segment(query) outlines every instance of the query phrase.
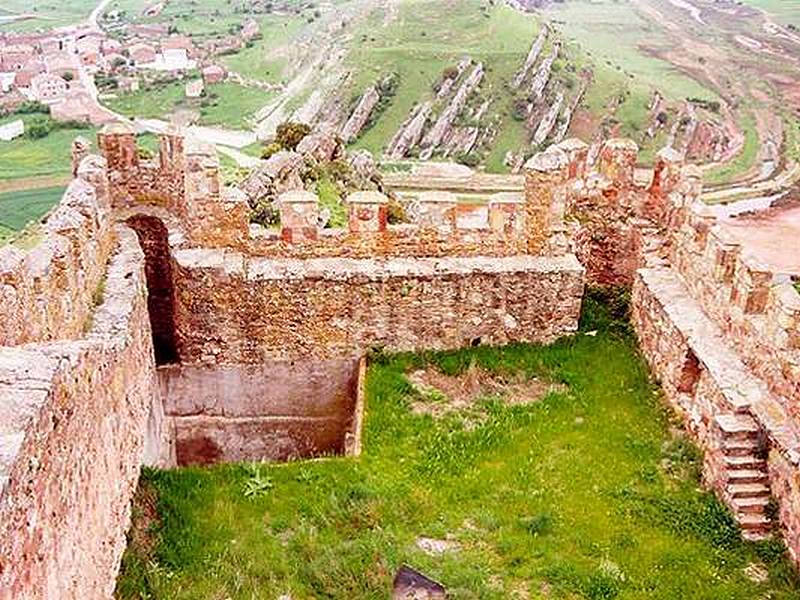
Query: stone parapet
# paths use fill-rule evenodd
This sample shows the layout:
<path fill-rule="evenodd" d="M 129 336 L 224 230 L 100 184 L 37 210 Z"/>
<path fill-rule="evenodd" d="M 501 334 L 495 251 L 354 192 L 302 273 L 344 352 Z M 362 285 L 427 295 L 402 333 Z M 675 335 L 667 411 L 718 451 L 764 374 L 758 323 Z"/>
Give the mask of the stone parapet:
<path fill-rule="evenodd" d="M 499 344 L 515 341 L 548 342 L 576 330 L 583 289 L 583 270 L 574 256 L 548 257 L 469 258 L 325 259 L 261 259 L 218 250 L 190 249 L 176 252 L 177 325 L 186 362 L 210 364 L 257 364 L 265 360 L 302 356 L 319 358 L 357 354 L 374 347 L 396 350 L 461 347 L 476 342 Z"/>
<path fill-rule="evenodd" d="M 739 473 L 758 483 L 752 485 L 753 494 L 763 485 L 762 498 L 765 504 L 770 494 L 777 501 L 780 530 L 795 561 L 800 557 L 800 514 L 797 509 L 800 493 L 797 474 L 800 470 L 800 430 L 795 418 L 787 409 L 787 401 L 770 390 L 767 381 L 755 375 L 745 363 L 740 343 L 710 318 L 685 282 L 672 268 L 640 270 L 634 282 L 632 302 L 633 322 L 643 354 L 661 383 L 667 398 L 683 417 L 688 429 L 699 443 L 704 452 L 704 479 L 729 506 L 748 534 L 755 527 L 769 526 L 769 514 L 756 510 L 760 505 L 751 500 L 746 504 L 740 495 L 743 491 L 735 478 L 737 465 L 746 464 L 747 471 Z"/>
<path fill-rule="evenodd" d="M 86 335 L 81 340 L 52 342 L 18 348 L 0 347 L 0 534 L 0 598 L 38 600 L 58 598 L 111 598 L 130 516 L 130 505 L 144 456 L 145 430 L 156 392 L 142 255 L 132 231 L 123 229 L 118 232 L 119 243 L 107 271 L 103 302 L 94 309 Z"/>
<path fill-rule="evenodd" d="M 101 283 L 114 238 L 111 222 L 110 207 L 103 160 L 89 155 L 82 161 L 76 178 L 69 185 L 61 201 L 41 227 L 41 239 L 30 251 L 23 251 L 11 245 L 0 248 L 0 345 L 14 346 L 25 343 L 73 338 L 81 333 L 93 308 L 95 292 Z"/>

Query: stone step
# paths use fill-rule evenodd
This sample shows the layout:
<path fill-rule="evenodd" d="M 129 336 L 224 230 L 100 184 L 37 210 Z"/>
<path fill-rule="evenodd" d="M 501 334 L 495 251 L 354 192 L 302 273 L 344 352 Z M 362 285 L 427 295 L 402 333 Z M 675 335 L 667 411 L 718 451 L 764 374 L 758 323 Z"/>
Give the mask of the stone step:
<path fill-rule="evenodd" d="M 753 530 L 742 530 L 742 536 L 745 540 L 752 541 L 761 541 L 769 539 L 772 537 L 771 531 Z"/>
<path fill-rule="evenodd" d="M 753 514 L 764 514 L 770 500 L 769 496 L 760 496 L 756 497 L 748 497 L 734 498 L 732 501 L 732 506 L 736 515 Z"/>
<path fill-rule="evenodd" d="M 765 484 L 768 480 L 768 476 L 766 472 L 761 470 L 747 469 L 733 469 L 731 470 L 725 470 L 725 476 L 727 481 L 733 484 L 756 483 L 764 482 Z"/>
<path fill-rule="evenodd" d="M 757 439 L 760 429 L 756 421 L 748 415 L 738 414 L 724 414 L 715 416 L 715 421 L 720 430 L 725 438 L 748 439 Z"/>
<path fill-rule="evenodd" d="M 744 515 L 737 515 L 736 519 L 742 530 L 742 535 L 751 540 L 763 539 L 769 536 L 772 530 L 771 520 L 762 514 L 746 514 Z"/>
<path fill-rule="evenodd" d="M 727 455 L 724 457 L 724 461 L 728 469 L 747 469 L 766 470 L 766 461 L 751 454 L 742 454 L 740 455 Z"/>
<path fill-rule="evenodd" d="M 731 483 L 726 486 L 726 490 L 732 499 L 740 498 L 769 497 L 770 493 L 769 487 L 763 483 Z"/>
<path fill-rule="evenodd" d="M 757 440 L 753 439 L 723 439 L 722 444 L 723 453 L 728 456 L 740 456 L 751 455 L 757 452 L 759 448 L 759 444 Z"/>

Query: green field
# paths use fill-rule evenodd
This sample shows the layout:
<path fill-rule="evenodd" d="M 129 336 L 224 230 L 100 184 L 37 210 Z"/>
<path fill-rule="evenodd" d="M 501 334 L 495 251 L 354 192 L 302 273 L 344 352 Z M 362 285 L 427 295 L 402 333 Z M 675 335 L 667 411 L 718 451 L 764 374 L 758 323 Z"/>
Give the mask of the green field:
<path fill-rule="evenodd" d="M 64 186 L 11 192 L 0 193 L 0 244 L 7 241 L 31 223 L 40 219 L 50 211 L 61 199 L 65 190 Z"/>
<path fill-rule="evenodd" d="M 8 14 L 36 14 L 39 18 L 29 20 L 0 24 L 0 31 L 29 31 L 42 28 L 51 28 L 78 23 L 86 19 L 100 0 L 4 0 L 0 9 L 0 16 Z"/>
<path fill-rule="evenodd" d="M 134 514 L 141 525 L 125 555 L 116 596 L 122 599 L 273 599 L 288 593 L 295 600 L 385 598 L 398 565 L 407 562 L 446 584 L 453 599 L 507 599 L 512 598 L 696 600 L 787 600 L 798 596 L 797 579 L 778 542 L 743 543 L 729 514 L 712 496 L 699 490 L 699 457 L 693 446 L 676 430 L 624 324 L 611 322 L 606 311 L 589 299 L 582 327 L 583 333 L 549 347 L 519 346 L 374 358 L 368 373 L 365 454 L 358 459 L 335 459 L 279 465 L 237 465 L 145 472 Z M 539 377 L 565 386 L 533 404 L 507 405 L 498 397 L 485 397 L 472 407 L 440 417 L 410 412 L 410 402 L 442 403 L 442 396 L 424 396 L 409 384 L 405 374 L 427 366 L 453 376 L 479 370 L 506 377 Z M 419 536 L 453 540 L 461 549 L 431 558 L 414 545 Z M 754 564 L 769 570 L 767 581 L 756 583 L 744 571 Z"/>
<path fill-rule="evenodd" d="M 773 16 L 783 25 L 794 25 L 800 28 L 800 3 L 792 0 L 743 0 L 743 3 L 763 10 Z"/>
<path fill-rule="evenodd" d="M 289 42 L 300 30 L 304 23 L 303 19 L 295 14 L 284 16 L 270 16 L 259 21 L 262 36 L 261 40 L 255 40 L 252 45 L 235 54 L 224 57 L 223 62 L 227 68 L 244 76 L 257 80 L 276 83 L 283 81 L 283 77 L 288 61 L 285 56 L 268 57 L 269 51 Z"/>
<path fill-rule="evenodd" d="M 95 129 L 55 129 L 45 138 L 33 140 L 23 136 L 10 142 L 0 142 L 0 180 L 11 180 L 36 177 L 53 176 L 69 177 L 71 168 L 71 157 L 70 150 L 72 141 L 79 135 L 91 140 L 95 138 Z M 1 124 L 18 117 L 0 119 Z M 26 117 L 22 119 L 27 122 L 30 118 Z"/>
<path fill-rule="evenodd" d="M 198 111 L 200 118 L 199 122 L 204 125 L 219 125 L 235 129 L 246 129 L 251 126 L 250 121 L 254 113 L 268 103 L 274 94 L 256 88 L 246 87 L 231 83 L 221 83 L 207 86 L 204 98 L 190 99 L 185 98 L 185 81 L 151 86 L 136 93 L 121 95 L 106 102 L 110 109 L 129 117 L 152 118 L 166 119 L 172 111 L 186 108 Z"/>

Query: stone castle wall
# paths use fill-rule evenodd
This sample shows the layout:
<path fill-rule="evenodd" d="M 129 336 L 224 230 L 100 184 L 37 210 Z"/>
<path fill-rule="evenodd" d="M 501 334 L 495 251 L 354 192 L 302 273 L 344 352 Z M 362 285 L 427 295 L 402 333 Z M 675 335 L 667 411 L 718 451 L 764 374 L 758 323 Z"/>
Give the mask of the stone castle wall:
<path fill-rule="evenodd" d="M 214 410 L 219 398 L 209 398 L 190 416 L 179 410 L 184 398 L 210 381 L 236 381 L 225 403 L 235 405 L 280 361 L 296 359 L 320 361 L 357 358 L 372 348 L 399 350 L 458 347 L 475 343 L 548 342 L 576 330 L 583 289 L 583 269 L 569 252 L 563 226 L 563 199 L 550 194 L 494 195 L 484 207 L 461 206 L 453 192 L 427 192 L 419 198 L 415 224 L 388 225 L 388 197 L 376 192 L 358 192 L 345 199 L 349 217 L 346 228 L 320 228 L 318 198 L 310 192 L 288 192 L 280 198 L 281 229 L 270 231 L 249 224 L 249 212 L 242 194 L 219 185 L 219 164 L 213 150 L 163 136 L 161 156 L 142 162 L 132 133 L 115 128 L 99 134 L 109 167 L 112 202 L 118 214 L 139 231 L 145 250 L 157 245 L 148 241 L 143 222 L 157 218 L 168 228 L 169 264 L 158 271 L 172 273 L 176 351 L 180 368 L 160 368 L 165 385 L 165 407 L 177 428 L 179 461 L 191 455 L 215 454 L 243 458 L 241 438 L 232 421 L 222 424 Z M 300 423 L 274 444 L 276 458 L 286 455 L 285 448 L 331 448 L 333 438 L 315 437 Z M 269 422 L 296 418 L 279 405 L 262 404 L 239 418 Z M 530 189 L 550 189 L 551 165 L 532 165 L 528 175 Z M 163 169 L 167 190 L 156 194 L 142 188 L 140 181 Z M 197 424 L 217 429 L 202 436 Z M 157 335 L 164 319 L 152 321 Z M 264 457 L 263 448 L 251 456 Z M 343 423 L 340 413 L 333 421 Z"/>
<path fill-rule="evenodd" d="M 281 230 L 269 231 L 248 224 L 249 209 L 241 193 L 221 186 L 216 153 L 168 132 L 155 159 L 142 159 L 132 132 L 115 125 L 98 136 L 103 159 L 76 153 L 76 180 L 44 226 L 44 239 L 29 253 L 0 249 L 0 416 L 0 596 L 41 598 L 109 597 L 124 542 L 129 503 L 141 462 L 193 464 L 224 460 L 281 459 L 357 450 L 365 353 L 371 349 L 412 350 L 523 341 L 547 343 L 576 330 L 586 278 L 594 284 L 633 285 L 633 320 L 645 357 L 706 454 L 704 478 L 736 512 L 743 505 L 731 481 L 730 441 L 745 443 L 747 476 L 765 484 L 778 501 L 782 530 L 792 553 L 800 556 L 800 443 L 794 420 L 797 407 L 798 297 L 785 278 L 755 265 L 698 206 L 699 178 L 671 152 L 663 153 L 649 182 L 636 180 L 636 145 L 620 139 L 606 142 L 591 163 L 587 146 L 572 139 L 534 157 L 526 167 L 524 197 L 500 194 L 481 207 L 463 207 L 451 192 L 423 193 L 414 225 L 389 225 L 386 196 L 369 191 L 347 198 L 348 227 L 321 229 L 317 197 L 307 192 L 291 192 L 280 198 Z M 758 534 L 763 521 L 748 511 L 741 520 L 748 534 Z"/>
<path fill-rule="evenodd" d="M 705 454 L 704 479 L 732 509 L 746 536 L 758 539 L 778 527 L 793 557 L 800 560 L 800 428 L 797 423 L 800 379 L 800 298 L 788 275 L 772 272 L 730 239 L 724 226 L 700 200 L 699 172 L 692 167 L 683 167 L 672 155 L 663 155 L 657 170 L 663 179 L 642 192 L 634 211 L 640 217 L 638 269 L 633 276 L 632 318 L 643 354 L 661 383 L 669 402 L 680 412 Z M 771 523 L 768 508 L 770 495 L 778 504 L 778 523 Z"/>
<path fill-rule="evenodd" d="M 25 252 L 10 245 L 0 248 L 0 304 L 2 308 L 0 322 L 0 346 L 13 346 L 25 343 L 74 338 L 81 334 L 93 309 L 97 289 L 104 276 L 106 265 L 114 244 L 114 235 L 104 160 L 96 156 L 82 161 L 77 177 L 69 186 L 62 201 L 42 227 L 41 239 L 30 252 Z"/>
<path fill-rule="evenodd" d="M 145 428 L 157 395 L 141 252 L 132 231 L 123 228 L 116 232 L 111 261 L 105 274 L 104 299 L 91 313 L 86 334 L 75 340 L 49 341 L 17 347 L 0 347 L 0 553 L 0 599 L 108 598 L 112 595 L 130 513 L 130 503 L 145 455 Z"/>

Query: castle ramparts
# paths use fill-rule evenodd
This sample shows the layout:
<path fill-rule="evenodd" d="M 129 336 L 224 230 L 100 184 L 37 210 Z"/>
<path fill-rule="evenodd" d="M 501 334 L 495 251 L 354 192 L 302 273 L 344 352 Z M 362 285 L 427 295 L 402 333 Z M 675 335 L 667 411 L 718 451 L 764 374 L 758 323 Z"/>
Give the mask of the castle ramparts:
<path fill-rule="evenodd" d="M 571 139 L 534 157 L 525 167 L 525 193 L 491 196 L 481 205 L 463 205 L 452 191 L 434 190 L 419 196 L 412 224 L 389 224 L 386 195 L 363 191 L 346 198 L 347 227 L 321 228 L 317 196 L 305 191 L 288 192 L 280 198 L 280 229 L 270 230 L 249 224 L 249 209 L 240 191 L 222 186 L 215 152 L 172 131 L 162 136 L 157 158 L 142 160 L 133 132 L 115 125 L 98 136 L 102 157 L 87 155 L 81 144 L 74 149 L 76 179 L 43 227 L 41 240 L 33 250 L 0 249 L 0 409 L 3 413 L 0 449 L 0 597 L 109 597 L 123 546 L 130 500 L 141 463 L 165 466 L 235 460 L 282 459 L 336 452 L 358 453 L 364 356 L 370 349 L 409 350 L 518 342 L 547 343 L 576 331 L 585 283 L 633 286 L 632 315 L 644 356 L 705 453 L 705 476 L 752 538 L 770 533 L 767 507 L 771 494 L 777 502 L 781 530 L 794 557 L 800 552 L 797 411 L 800 297 L 784 275 L 770 272 L 730 240 L 699 202 L 699 174 L 667 150 L 646 182 L 636 172 L 637 147 L 624 139 L 605 142 L 592 162 L 588 146 Z"/>

